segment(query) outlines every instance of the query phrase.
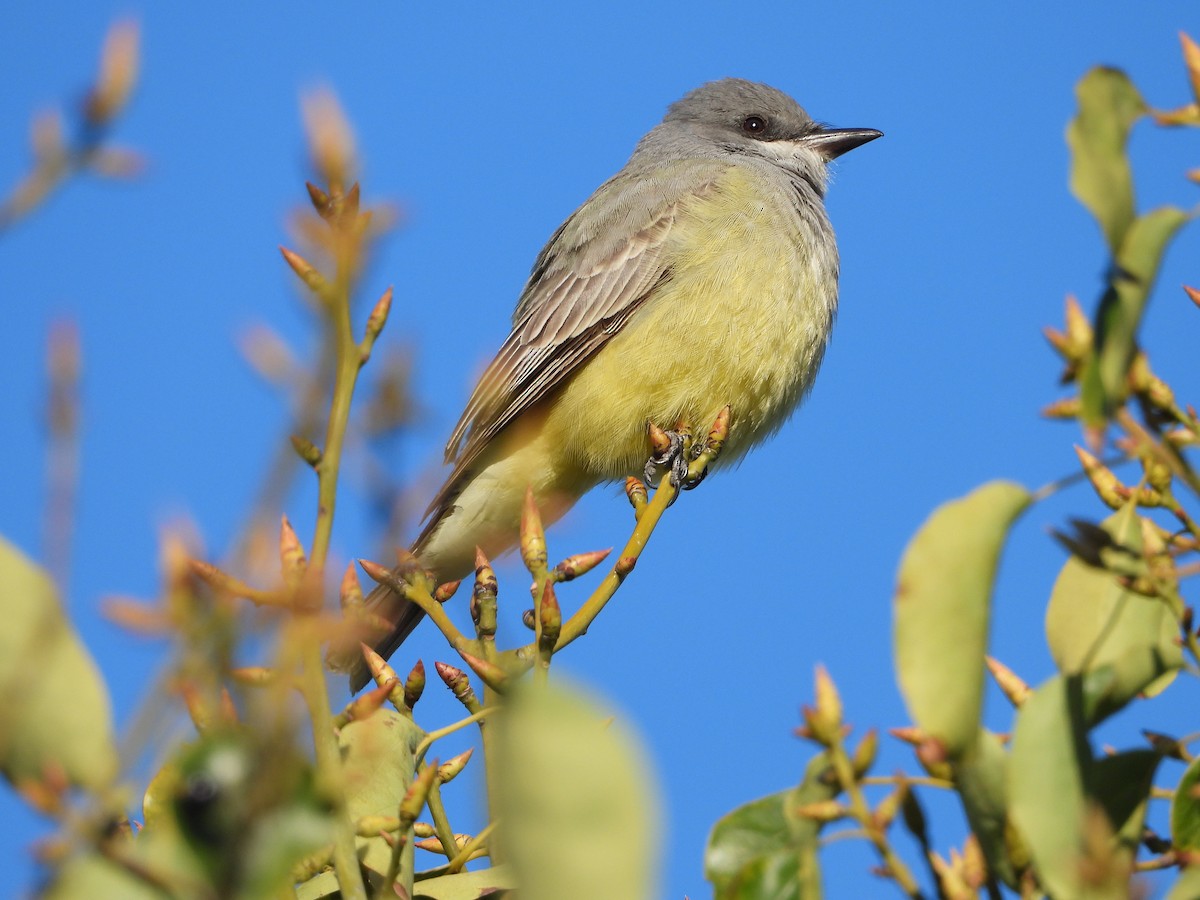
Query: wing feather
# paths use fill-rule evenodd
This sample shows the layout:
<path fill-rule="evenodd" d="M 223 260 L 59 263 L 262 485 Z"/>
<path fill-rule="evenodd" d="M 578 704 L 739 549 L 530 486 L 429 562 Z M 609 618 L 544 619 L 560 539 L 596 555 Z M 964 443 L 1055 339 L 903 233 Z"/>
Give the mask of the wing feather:
<path fill-rule="evenodd" d="M 583 209 L 593 207 L 599 197 L 611 214 L 628 222 L 638 208 L 646 209 L 638 229 L 585 228 L 577 212 L 556 232 L 538 258 L 515 311 L 513 329 L 478 382 L 446 446 L 446 461 L 455 463 L 454 471 L 431 505 L 430 514 L 451 502 L 460 488 L 462 477 L 492 439 L 524 412 L 543 399 L 605 345 L 670 276 L 670 263 L 663 251 L 684 204 L 711 191 L 722 168 L 708 162 L 670 175 L 668 189 L 658 186 L 658 203 L 644 193 L 645 178 L 622 185 L 620 175 L 604 185 Z M 612 233 L 624 230 L 630 237 L 613 242 Z"/>

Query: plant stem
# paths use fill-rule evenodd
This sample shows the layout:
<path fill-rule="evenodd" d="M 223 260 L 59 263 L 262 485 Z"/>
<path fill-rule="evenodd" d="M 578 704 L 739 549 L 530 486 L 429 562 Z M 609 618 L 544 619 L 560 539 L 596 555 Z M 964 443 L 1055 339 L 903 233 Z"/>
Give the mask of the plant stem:
<path fill-rule="evenodd" d="M 329 797 L 343 797 L 341 760 L 325 683 L 319 635 L 314 622 L 309 622 L 310 627 L 304 629 L 301 638 L 301 687 L 312 725 L 317 776 L 321 784 L 327 787 Z M 347 900 L 366 900 L 367 896 L 361 876 L 356 850 L 353 826 L 341 803 L 334 816 L 335 834 L 333 858 L 341 896 Z"/>
<path fill-rule="evenodd" d="M 923 897 L 914 877 L 908 868 L 891 847 L 886 835 L 875 821 L 855 774 L 852 762 L 847 754 L 840 734 L 829 747 L 830 757 L 838 780 L 849 800 L 854 819 L 860 824 L 866 836 L 875 847 L 890 875 L 907 896 L 916 900 Z"/>
<path fill-rule="evenodd" d="M 453 874 L 461 870 L 465 864 L 484 843 L 490 836 L 497 823 L 493 821 L 468 842 L 465 846 L 449 864 L 446 870 L 446 874 Z M 490 846 L 487 853 L 495 865 L 495 857 Z"/>
<path fill-rule="evenodd" d="M 440 793 L 440 783 L 435 780 L 427 797 L 426 802 L 434 824 L 436 834 L 441 844 L 448 861 L 453 861 L 459 850 L 453 831 L 450 825 Z"/>
<path fill-rule="evenodd" d="M 556 653 L 583 635 L 632 570 L 662 516 L 680 490 L 671 484 L 669 473 L 662 477 L 653 497 L 640 516 L 630 537 L 610 572 L 576 613 L 563 624 L 561 634 L 555 648 Z"/>
<path fill-rule="evenodd" d="M 446 727 L 428 733 L 418 746 L 414 754 L 416 760 L 420 762 L 434 742 L 439 739 L 453 733 L 490 715 L 496 711 L 495 707 L 483 708 L 478 712 Z"/>
<path fill-rule="evenodd" d="M 316 467 L 318 482 L 318 507 L 309 563 L 309 577 L 316 586 L 322 584 L 332 534 L 341 455 L 348 425 L 352 399 L 361 363 L 361 354 L 352 334 L 350 311 L 352 272 L 347 252 L 337 253 L 337 273 L 332 293 L 325 305 L 330 327 L 328 337 L 335 354 L 335 379 L 321 460 Z M 301 668 L 302 687 L 311 720 L 318 775 L 324 783 L 339 785 L 335 795 L 341 797 L 342 774 L 341 761 L 325 680 L 321 649 L 322 635 L 309 614 L 309 627 L 302 629 Z M 352 825 L 343 806 L 335 817 L 334 863 L 341 895 L 348 900 L 366 900 L 367 895 L 361 875 Z"/>

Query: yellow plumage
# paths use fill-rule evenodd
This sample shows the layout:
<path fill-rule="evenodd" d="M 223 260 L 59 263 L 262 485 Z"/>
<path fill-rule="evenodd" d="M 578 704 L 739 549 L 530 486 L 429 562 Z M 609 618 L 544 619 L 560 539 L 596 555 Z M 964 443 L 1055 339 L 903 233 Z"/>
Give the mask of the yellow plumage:
<path fill-rule="evenodd" d="M 643 137 L 625 167 L 600 187 L 555 233 L 537 258 L 514 313 L 512 330 L 473 393 L 446 449 L 454 469 L 431 505 L 428 523 L 412 548 L 422 564 L 444 580 L 458 579 L 472 570 L 476 545 L 492 556 L 515 545 L 525 490 L 532 487 L 544 520 L 551 523 L 596 483 L 641 475 L 648 456 L 647 424 L 669 429 L 682 420 L 702 434 L 726 404 L 731 408 L 730 430 L 718 464 L 733 462 L 783 423 L 810 387 L 820 364 L 837 305 L 838 255 L 823 203 L 828 161 L 880 135 L 871 129 L 833 129 L 817 124 L 790 97 L 765 85 L 729 78 L 700 87 L 672 105 L 662 123 Z M 381 587 L 368 598 L 372 608 L 394 625 L 374 642 L 387 657 L 423 615 L 420 609 Z M 354 659 L 351 683 L 357 690 L 369 677 L 360 659 Z"/>
<path fill-rule="evenodd" d="M 708 190 L 682 206 L 661 251 L 672 276 L 628 323 L 557 392 L 517 421 L 481 456 L 449 513 L 418 549 L 423 562 L 445 579 L 461 577 L 472 569 L 476 544 L 492 555 L 514 545 L 526 485 L 532 485 L 545 519 L 552 520 L 595 484 L 639 474 L 648 455 L 647 422 L 667 429 L 682 419 L 698 430 L 706 430 L 724 405 L 732 407 L 731 429 L 720 462 L 731 463 L 782 424 L 812 383 L 832 324 L 836 301 L 837 256 L 831 240 L 826 248 L 800 239 L 801 220 L 789 199 L 753 169 L 731 164 Z"/>

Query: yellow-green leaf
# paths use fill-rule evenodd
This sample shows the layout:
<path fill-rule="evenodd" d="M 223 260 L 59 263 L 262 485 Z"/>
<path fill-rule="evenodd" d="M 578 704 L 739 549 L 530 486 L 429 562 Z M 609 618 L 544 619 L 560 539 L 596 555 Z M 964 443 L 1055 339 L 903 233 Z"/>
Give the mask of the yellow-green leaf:
<path fill-rule="evenodd" d="M 1089 792 L 1100 804 L 1114 830 L 1113 844 L 1110 848 L 1110 854 L 1118 869 L 1131 869 L 1143 836 L 1145 817 L 1155 772 L 1162 756 L 1153 750 L 1138 749 L 1101 757 L 1092 764 L 1088 780 Z"/>
<path fill-rule="evenodd" d="M 799 787 L 779 792 L 748 803 L 723 816 L 714 827 L 705 850 L 705 876 L 714 886 L 714 896 L 719 900 L 736 900 L 743 897 L 801 897 L 812 900 L 821 896 L 820 870 L 817 853 L 821 822 L 797 815 L 796 811 L 809 804 L 831 800 L 838 794 L 835 780 L 830 777 L 830 762 L 822 752 L 811 760 Z M 775 885 L 775 892 L 763 893 L 768 883 Z M 784 883 L 793 892 L 787 894 Z"/>
<path fill-rule="evenodd" d="M 1072 192 L 1092 213 L 1097 220 L 1114 255 L 1134 217 L 1135 208 L 1131 169 L 1125 151 L 1132 126 L 1147 110 L 1145 102 L 1123 71 L 1098 66 L 1088 72 L 1076 86 L 1078 113 L 1067 127 L 1067 141 L 1072 153 L 1070 184 Z"/>
<path fill-rule="evenodd" d="M 1189 850 L 1195 852 L 1200 850 L 1200 798 L 1197 794 L 1197 790 L 1200 785 L 1200 759 L 1194 759 L 1189 765 L 1175 790 L 1171 806 L 1171 826 L 1172 842 L 1176 848 Z"/>
<path fill-rule="evenodd" d="M 118 771 L 110 704 L 106 686 L 96 665 L 67 620 L 51 579 L 14 546 L 0 537 L 0 596 L 4 613 L 4 627 L 0 629 L 0 769 L 16 785 L 28 780 L 40 781 L 48 768 L 61 770 L 73 784 L 96 788 L 108 784 Z"/>
<path fill-rule="evenodd" d="M 1041 883 L 1051 896 L 1082 897 L 1080 863 L 1083 856 L 1083 832 L 1087 807 L 1084 787 L 1086 767 L 1091 758 L 1082 712 L 1082 698 L 1078 680 L 1056 676 L 1035 690 L 1018 710 L 1009 763 L 1009 812 L 1031 854 Z"/>
<path fill-rule="evenodd" d="M 1192 865 L 1182 869 L 1164 900 L 1194 900 L 1200 896 L 1200 865 Z"/>
<path fill-rule="evenodd" d="M 1095 345 L 1081 372 L 1081 402 L 1083 419 L 1087 424 L 1100 427 L 1124 401 L 1128 391 L 1127 373 L 1136 345 L 1138 330 L 1167 245 L 1190 216 L 1181 209 L 1168 206 L 1159 208 L 1136 218 L 1127 226 L 1114 257 L 1106 290 L 1100 301 L 1094 329 Z"/>
<path fill-rule="evenodd" d="M 901 562 L 894 605 L 894 641 L 898 679 L 912 719 L 924 732 L 942 743 L 951 760 L 970 750 L 979 735 L 992 588 L 999 558 L 1011 525 L 1032 499 L 1028 491 L 1019 485 L 1000 481 L 988 483 L 961 499 L 947 503 L 936 509 L 910 542 Z"/>
<path fill-rule="evenodd" d="M 1178 625 L 1164 602 L 1123 589 L 1111 572 L 1091 566 L 1072 555 L 1064 565 L 1053 588 L 1046 615 L 1046 637 L 1058 670 L 1066 675 L 1098 673 L 1108 668 L 1105 678 L 1089 680 L 1088 719 L 1093 723 L 1129 702 L 1163 674 L 1177 670 L 1183 664 L 1182 652 L 1176 641 Z M 1144 524 L 1131 505 L 1101 524 L 1118 547 L 1104 553 L 1117 555 L 1132 565 L 1140 564 L 1144 542 Z"/>
<path fill-rule="evenodd" d="M 340 730 L 339 743 L 343 756 L 347 812 L 352 821 L 368 815 L 394 816 L 413 779 L 415 763 L 414 752 L 425 734 L 412 720 L 391 709 L 382 708 L 365 719 L 352 722 Z M 358 837 L 357 841 L 359 856 L 364 866 L 381 875 L 386 874 L 391 858 L 391 847 L 380 837 Z M 412 844 L 409 840 L 402 858 L 405 871 L 412 872 Z"/>
<path fill-rule="evenodd" d="M 507 897 L 516 886 L 511 870 L 506 865 L 473 871 L 465 871 L 451 875 L 442 875 L 417 882 L 414 888 L 414 900 L 479 900 L 490 896 Z"/>
<path fill-rule="evenodd" d="M 954 764 L 954 778 L 971 830 L 978 840 L 990 870 L 1011 888 L 1017 889 L 1018 874 L 1009 856 L 1009 846 L 1006 788 L 1007 755 L 998 737 L 984 730 L 972 750 Z"/>
<path fill-rule="evenodd" d="M 528 684 L 511 696 L 502 719 L 489 721 L 487 727 L 499 727 L 497 803 L 502 827 L 497 833 L 524 900 L 608 900 L 615 897 L 643 900 L 658 896 L 657 874 L 659 833 L 657 803 L 640 745 L 620 720 L 609 722 L 592 701 L 561 686 Z"/>

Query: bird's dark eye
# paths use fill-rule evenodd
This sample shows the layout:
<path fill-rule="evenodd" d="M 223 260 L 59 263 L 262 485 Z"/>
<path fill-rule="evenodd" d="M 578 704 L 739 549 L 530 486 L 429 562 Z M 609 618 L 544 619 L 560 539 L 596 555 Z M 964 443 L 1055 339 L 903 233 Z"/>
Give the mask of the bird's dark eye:
<path fill-rule="evenodd" d="M 768 126 L 768 122 L 766 118 L 758 115 L 752 115 L 745 118 L 742 123 L 742 129 L 746 134 L 757 136 L 763 134 L 766 130 Z"/>

